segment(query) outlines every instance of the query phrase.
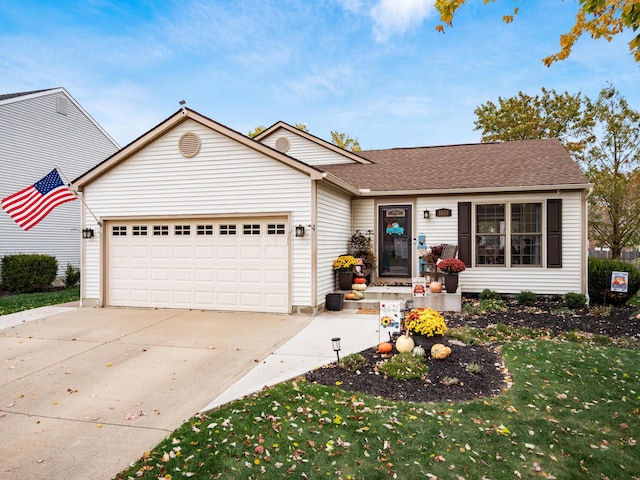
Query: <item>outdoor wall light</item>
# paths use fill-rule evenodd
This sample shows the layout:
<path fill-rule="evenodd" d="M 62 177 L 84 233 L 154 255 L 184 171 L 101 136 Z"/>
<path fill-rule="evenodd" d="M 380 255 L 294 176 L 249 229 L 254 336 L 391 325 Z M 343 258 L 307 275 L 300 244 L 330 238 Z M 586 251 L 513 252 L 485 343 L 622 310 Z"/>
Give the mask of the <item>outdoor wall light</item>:
<path fill-rule="evenodd" d="M 424 210 L 423 215 L 424 215 L 424 219 L 428 219 L 430 218 L 430 214 L 429 210 Z"/>
<path fill-rule="evenodd" d="M 340 337 L 335 337 L 331 339 L 332 343 L 332 347 L 333 349 L 336 353 L 338 363 L 340 360 L 339 353 L 341 349 L 340 342 Z"/>
<path fill-rule="evenodd" d="M 82 238 L 85 239 L 90 239 L 94 237 L 94 230 L 90 228 L 86 228 L 82 230 Z"/>
<path fill-rule="evenodd" d="M 299 225 L 295 227 L 295 236 L 301 238 L 305 236 L 305 228 L 303 225 Z"/>

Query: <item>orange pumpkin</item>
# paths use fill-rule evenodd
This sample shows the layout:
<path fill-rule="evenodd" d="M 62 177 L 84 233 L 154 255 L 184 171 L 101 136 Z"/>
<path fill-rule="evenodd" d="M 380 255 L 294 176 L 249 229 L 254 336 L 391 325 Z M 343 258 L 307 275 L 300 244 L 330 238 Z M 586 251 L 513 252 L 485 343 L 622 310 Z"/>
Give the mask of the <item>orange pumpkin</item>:
<path fill-rule="evenodd" d="M 366 278 L 364 277 L 356 277 L 353 279 L 353 283 L 356 284 L 366 284 Z"/>
<path fill-rule="evenodd" d="M 393 347 L 391 343 L 387 342 L 383 342 L 378 345 L 378 352 L 381 353 L 385 354 L 391 352 Z"/>
<path fill-rule="evenodd" d="M 429 288 L 430 292 L 435 293 L 441 293 L 442 291 L 442 285 L 441 283 L 437 281 L 434 281 L 429 284 Z"/>
<path fill-rule="evenodd" d="M 451 354 L 451 348 L 442 344 L 437 343 L 439 344 L 434 344 L 431 349 L 431 356 L 435 359 L 444 359 Z"/>
<path fill-rule="evenodd" d="M 355 300 L 356 298 L 356 297 L 355 293 L 351 292 L 344 294 L 345 301 L 346 300 Z"/>

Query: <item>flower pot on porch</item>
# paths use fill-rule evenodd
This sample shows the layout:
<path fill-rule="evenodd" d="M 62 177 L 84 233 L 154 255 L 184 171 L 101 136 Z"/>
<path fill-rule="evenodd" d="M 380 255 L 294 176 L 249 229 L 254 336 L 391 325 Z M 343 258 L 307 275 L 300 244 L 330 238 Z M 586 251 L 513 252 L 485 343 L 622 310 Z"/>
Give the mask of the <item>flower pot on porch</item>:
<path fill-rule="evenodd" d="M 341 311 L 343 307 L 344 301 L 344 295 L 341 293 L 330 293 L 326 295 L 325 309 L 331 311 Z"/>
<path fill-rule="evenodd" d="M 458 285 L 458 274 L 446 274 L 444 277 L 444 282 L 445 288 L 447 293 L 454 293 L 457 291 Z"/>
<path fill-rule="evenodd" d="M 351 286 L 353 283 L 353 272 L 348 271 L 350 272 L 338 272 L 338 279 L 339 289 L 342 290 L 351 290 Z"/>

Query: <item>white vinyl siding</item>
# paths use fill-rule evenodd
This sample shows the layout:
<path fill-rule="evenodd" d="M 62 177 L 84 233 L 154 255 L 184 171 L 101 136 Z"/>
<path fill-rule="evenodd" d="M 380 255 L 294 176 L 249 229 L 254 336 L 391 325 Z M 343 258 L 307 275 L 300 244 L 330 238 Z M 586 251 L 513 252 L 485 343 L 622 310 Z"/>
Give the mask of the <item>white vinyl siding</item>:
<path fill-rule="evenodd" d="M 473 259 L 473 266 L 460 274 L 460 283 L 462 292 L 478 293 L 486 288 L 508 294 L 516 294 L 524 290 L 530 290 L 538 294 L 554 295 L 570 292 L 586 293 L 583 289 L 585 272 L 582 267 L 583 257 L 583 220 L 581 216 L 581 207 L 582 197 L 580 193 L 567 192 L 560 195 L 563 201 L 562 208 L 562 268 L 546 268 L 546 199 L 551 198 L 558 198 L 554 190 L 553 195 L 543 194 L 463 196 L 442 198 L 419 198 L 417 204 L 417 233 L 426 235 L 426 243 L 430 246 L 444 243 L 457 244 L 458 202 L 472 202 L 472 209 L 475 223 L 475 203 L 531 203 L 540 202 L 543 206 L 543 267 L 535 266 L 515 265 L 510 267 L 486 265 L 475 266 L 475 251 Z M 435 208 L 451 208 L 452 217 L 435 217 Z M 422 211 L 426 208 L 430 210 L 430 219 L 424 219 Z M 475 234 L 472 241 L 475 248 Z"/>
<path fill-rule="evenodd" d="M 355 162 L 349 158 L 322 146 L 299 135 L 296 135 L 282 128 L 280 128 L 264 139 L 260 142 L 274 148 L 278 138 L 283 137 L 288 138 L 290 146 L 289 150 L 284 153 L 303 162 L 313 166 L 321 165 L 353 163 Z"/>
<path fill-rule="evenodd" d="M 310 274 L 311 232 L 302 239 L 295 238 L 289 227 L 296 224 L 311 225 L 311 181 L 308 176 L 192 120 L 187 120 L 86 187 L 86 198 L 96 216 L 108 219 L 124 219 L 181 216 L 243 216 L 272 214 L 283 215 L 290 219 L 287 234 L 291 236 L 292 253 L 291 279 L 296 287 L 292 294 L 293 305 L 299 304 L 310 297 L 309 290 L 300 279 Z M 85 280 L 84 298 L 95 301 L 102 298 L 101 272 L 97 274 L 100 258 L 99 241 L 88 241 L 85 270 L 90 274 Z M 177 148 L 179 137 L 186 132 L 193 132 L 200 136 L 202 146 L 198 154 L 188 159 L 181 156 Z M 90 224 L 93 218 L 85 211 L 85 220 Z"/>
<path fill-rule="evenodd" d="M 42 178 L 58 165 L 66 177 L 63 181 L 71 181 L 115 152 L 118 146 L 73 100 L 62 88 L 5 100 L 0 102 L 0 186 L 0 199 L 31 185 Z M 81 201 L 72 201 L 56 208 L 40 223 L 28 232 L 24 232 L 8 215 L 0 214 L 0 256 L 18 253 L 37 253 L 55 256 L 58 262 L 58 276 L 64 276 L 67 264 L 80 267 L 81 240 L 80 229 Z M 67 98 L 66 116 L 58 113 L 58 98 Z"/>
<path fill-rule="evenodd" d="M 351 210 L 351 201 L 350 196 L 321 183 L 318 188 L 317 203 L 318 234 L 317 263 L 318 267 L 317 278 L 318 303 L 324 303 L 326 293 L 333 292 L 336 287 L 335 282 L 335 273 L 333 269 L 333 262 L 338 256 L 349 253 L 349 241 L 352 235 Z"/>

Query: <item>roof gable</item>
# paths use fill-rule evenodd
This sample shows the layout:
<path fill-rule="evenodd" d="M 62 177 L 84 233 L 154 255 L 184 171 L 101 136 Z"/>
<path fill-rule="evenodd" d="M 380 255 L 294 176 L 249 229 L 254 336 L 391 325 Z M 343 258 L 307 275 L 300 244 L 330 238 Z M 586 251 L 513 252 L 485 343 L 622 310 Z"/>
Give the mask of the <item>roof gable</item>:
<path fill-rule="evenodd" d="M 249 148 L 261 153 L 308 175 L 315 180 L 322 178 L 322 172 L 315 168 L 282 153 L 196 112 L 185 107 L 180 110 L 130 143 L 95 167 L 73 181 L 75 187 L 81 190 L 87 185 L 111 170 L 185 121 L 189 119 L 199 123 Z"/>
<path fill-rule="evenodd" d="M 31 99 L 48 95 L 56 95 L 61 94 L 65 96 L 100 132 L 106 138 L 117 148 L 119 148 L 119 144 L 107 133 L 99 123 L 95 121 L 91 115 L 62 87 L 46 89 L 33 91 L 7 94 L 0 94 L 0 107 L 10 104 L 29 100 Z"/>
<path fill-rule="evenodd" d="M 279 121 L 256 136 L 255 140 L 274 146 L 276 143 L 276 139 L 284 130 L 290 136 L 292 135 L 311 143 L 328 153 L 324 157 L 339 159 L 341 160 L 332 162 L 333 163 L 367 164 L 372 163 L 367 159 L 362 157 L 353 152 L 344 149 L 302 130 L 281 121 Z M 296 153 L 292 151 L 289 154 L 297 158 Z M 321 164 L 317 162 L 313 164 Z"/>

